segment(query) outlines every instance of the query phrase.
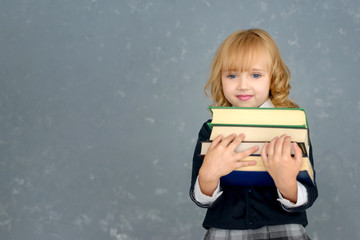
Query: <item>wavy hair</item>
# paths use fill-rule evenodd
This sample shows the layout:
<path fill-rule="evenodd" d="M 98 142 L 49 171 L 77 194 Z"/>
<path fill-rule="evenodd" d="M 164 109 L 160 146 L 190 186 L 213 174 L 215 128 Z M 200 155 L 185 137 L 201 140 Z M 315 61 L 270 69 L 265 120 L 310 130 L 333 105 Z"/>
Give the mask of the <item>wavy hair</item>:
<path fill-rule="evenodd" d="M 209 97 L 210 94 L 214 106 L 231 106 L 231 104 L 225 97 L 223 92 L 221 78 L 223 70 L 225 71 L 237 69 L 241 71 L 247 70 L 252 62 L 254 55 L 260 51 L 266 52 L 268 57 L 268 68 L 270 71 L 270 89 L 269 96 L 274 106 L 278 108 L 298 108 L 298 105 L 289 98 L 290 84 L 290 72 L 283 60 L 276 44 L 272 37 L 265 31 L 261 29 L 238 30 L 227 37 L 219 47 L 213 59 L 211 66 L 210 75 L 204 89 L 205 94 Z"/>

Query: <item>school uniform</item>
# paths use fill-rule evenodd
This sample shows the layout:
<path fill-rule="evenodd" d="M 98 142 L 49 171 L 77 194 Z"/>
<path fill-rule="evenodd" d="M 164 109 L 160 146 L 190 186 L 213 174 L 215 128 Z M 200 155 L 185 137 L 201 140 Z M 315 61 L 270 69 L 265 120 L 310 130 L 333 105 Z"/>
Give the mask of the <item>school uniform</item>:
<path fill-rule="evenodd" d="M 239 230 L 218 229 L 210 228 L 206 234 L 204 240 L 267 240 L 271 239 L 284 240 L 288 239 L 295 240 L 308 240 L 310 239 L 306 233 L 305 229 L 302 225 L 296 224 L 288 224 L 284 225 L 267 226 L 257 229 Z"/>
<path fill-rule="evenodd" d="M 219 182 L 219 186 L 212 197 L 207 197 L 201 193 L 198 183 L 198 173 L 203 161 L 203 157 L 199 155 L 201 148 L 201 141 L 205 141 L 210 138 L 211 130 L 207 124 L 210 120 L 206 121 L 200 130 L 194 153 L 190 194 L 191 199 L 199 206 L 207 209 L 206 215 L 202 226 L 209 231 L 206 234 L 205 239 L 278 239 L 309 239 L 304 228 L 308 224 L 305 210 L 313 204 L 318 195 L 317 187 L 303 182 L 298 182 L 298 201 L 295 205 L 283 198 L 275 186 L 255 187 L 226 186 Z M 313 166 L 312 148 L 310 143 L 309 156 L 310 161 Z M 269 99 L 264 105 L 272 106 L 271 101 Z"/>

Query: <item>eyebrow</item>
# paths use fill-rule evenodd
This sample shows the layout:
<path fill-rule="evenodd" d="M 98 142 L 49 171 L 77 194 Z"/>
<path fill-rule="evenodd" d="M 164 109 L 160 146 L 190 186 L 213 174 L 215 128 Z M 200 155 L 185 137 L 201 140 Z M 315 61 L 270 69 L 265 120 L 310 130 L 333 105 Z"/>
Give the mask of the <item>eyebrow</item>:
<path fill-rule="evenodd" d="M 267 70 L 263 69 L 257 68 L 252 68 L 249 70 L 254 71 L 260 71 L 264 72 Z"/>
<path fill-rule="evenodd" d="M 257 68 L 252 68 L 245 71 L 253 71 L 266 72 L 266 71 L 265 69 Z M 234 69 L 231 69 L 223 71 L 223 73 L 238 73 L 239 71 Z"/>

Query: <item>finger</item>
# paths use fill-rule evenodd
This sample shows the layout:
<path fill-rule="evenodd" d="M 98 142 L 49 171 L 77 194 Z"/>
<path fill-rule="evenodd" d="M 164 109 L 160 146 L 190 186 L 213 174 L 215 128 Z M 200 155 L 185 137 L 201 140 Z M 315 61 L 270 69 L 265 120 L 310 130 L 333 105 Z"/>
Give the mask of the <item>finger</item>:
<path fill-rule="evenodd" d="M 286 136 L 283 142 L 282 150 L 282 154 L 285 156 L 290 156 L 291 154 L 291 138 L 290 136 Z"/>
<path fill-rule="evenodd" d="M 267 160 L 267 148 L 269 144 L 267 141 L 263 146 L 261 150 L 261 156 L 263 160 L 264 164 Z"/>
<path fill-rule="evenodd" d="M 259 147 L 258 146 L 255 146 L 251 147 L 251 148 L 241 152 L 237 153 L 236 152 L 235 159 L 236 161 L 237 159 L 237 161 L 242 159 L 248 156 L 249 156 L 259 150 Z"/>
<path fill-rule="evenodd" d="M 274 155 L 274 151 L 275 145 L 276 142 L 279 137 L 274 137 L 276 138 L 273 138 L 270 142 L 267 147 L 267 155 L 270 156 Z"/>
<path fill-rule="evenodd" d="M 223 139 L 221 143 L 220 144 L 224 146 L 225 147 L 226 147 L 236 138 L 236 134 L 234 133 L 230 135 Z"/>
<path fill-rule="evenodd" d="M 222 135 L 220 135 L 216 137 L 212 142 L 209 147 L 208 151 L 213 149 L 214 148 L 220 143 L 222 139 Z"/>
<path fill-rule="evenodd" d="M 257 164 L 257 162 L 255 161 L 237 161 L 238 162 L 235 162 L 234 166 L 235 168 L 233 169 L 243 168 L 241 167 L 253 166 Z"/>
<path fill-rule="evenodd" d="M 235 152 L 235 150 L 241 143 L 245 137 L 245 135 L 243 134 L 241 134 L 235 138 L 229 145 L 230 149 L 231 150 Z"/>
<path fill-rule="evenodd" d="M 282 155 L 283 147 L 284 140 L 286 136 L 285 134 L 284 134 L 280 136 L 275 143 L 274 149 L 274 153 L 277 155 Z"/>

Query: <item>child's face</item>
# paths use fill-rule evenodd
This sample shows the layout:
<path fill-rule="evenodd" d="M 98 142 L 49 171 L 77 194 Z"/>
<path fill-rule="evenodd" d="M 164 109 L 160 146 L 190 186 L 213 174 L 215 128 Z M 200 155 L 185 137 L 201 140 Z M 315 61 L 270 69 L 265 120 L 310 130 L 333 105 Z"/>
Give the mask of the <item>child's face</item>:
<path fill-rule="evenodd" d="M 267 62 L 267 58 L 266 54 L 260 54 L 262 53 L 254 55 L 252 63 L 249 66 L 248 70 L 241 72 L 236 70 L 232 71 L 223 71 L 221 77 L 223 89 L 224 94 L 226 98 L 233 106 L 238 107 L 258 107 L 264 103 L 269 97 L 270 85 L 270 75 Z"/>

